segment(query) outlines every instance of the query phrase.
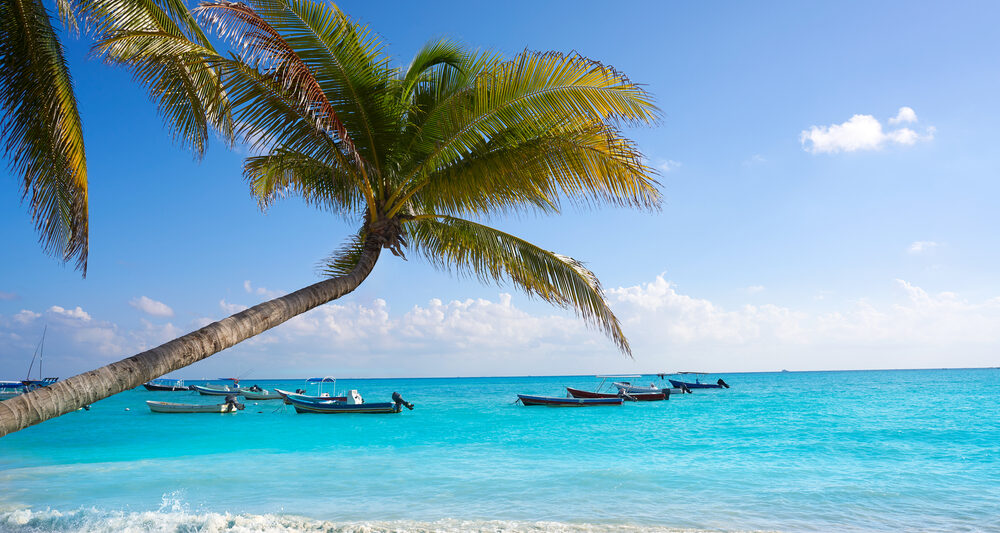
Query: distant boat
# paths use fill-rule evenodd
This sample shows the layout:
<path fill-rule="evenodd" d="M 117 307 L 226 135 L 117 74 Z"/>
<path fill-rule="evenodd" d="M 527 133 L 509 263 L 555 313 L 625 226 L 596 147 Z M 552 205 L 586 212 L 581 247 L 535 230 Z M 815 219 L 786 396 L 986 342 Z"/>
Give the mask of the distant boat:
<path fill-rule="evenodd" d="M 398 393 L 393 393 L 393 402 L 365 403 L 356 390 L 350 390 L 346 402 L 326 400 L 319 401 L 302 399 L 301 395 L 291 394 L 286 394 L 287 400 L 291 402 L 297 413 L 345 414 L 350 413 L 379 414 L 393 414 L 401 412 L 403 406 L 413 409 L 413 405 L 402 400 Z"/>
<path fill-rule="evenodd" d="M 623 399 L 619 397 L 611 398 L 568 398 L 536 396 L 518 394 L 518 400 L 525 406 L 575 407 L 596 406 L 619 405 L 623 404 Z"/>
<path fill-rule="evenodd" d="M 639 386 L 631 384 L 631 382 L 614 382 L 612 385 L 616 387 L 620 392 L 631 395 L 642 394 L 654 394 L 658 392 L 662 392 L 666 394 L 677 394 L 690 393 L 690 390 L 686 390 L 682 387 L 662 388 L 656 387 L 655 385 L 645 386 Z"/>
<path fill-rule="evenodd" d="M 226 413 L 235 412 L 244 408 L 244 406 L 236 402 L 227 402 L 220 404 L 186 404 L 156 401 L 145 401 L 151 411 L 157 413 Z"/>
<path fill-rule="evenodd" d="M 246 389 L 242 389 L 241 394 L 246 400 L 279 400 L 283 398 L 283 395 L 275 390 L 271 391 L 254 386 Z M 256 387 L 256 391 L 254 387 Z"/>
<path fill-rule="evenodd" d="M 38 388 L 48 386 L 58 381 L 58 377 L 50 377 L 42 378 L 42 363 L 44 348 L 44 342 L 47 331 L 47 324 L 43 329 L 43 334 L 39 343 L 34 353 L 25 379 L 18 382 L 6 381 L 0 382 L 0 400 L 8 399 L 26 392 L 29 392 Z M 34 380 L 29 377 L 37 357 L 38 363 L 38 379 Z"/>
<path fill-rule="evenodd" d="M 670 389 L 661 390 L 655 387 L 649 390 L 645 390 L 632 392 L 620 389 L 616 392 L 609 389 L 607 392 L 602 392 L 606 384 L 609 379 L 637 378 L 642 377 L 637 375 L 599 375 L 595 377 L 603 379 L 593 391 L 588 391 L 567 387 L 566 388 L 569 395 L 575 398 L 612 398 L 621 397 L 627 401 L 658 401 L 669 399 Z M 628 382 L 613 382 L 613 387 L 622 383 L 628 384 Z"/>
<path fill-rule="evenodd" d="M 689 389 L 700 389 L 729 388 L 729 386 L 722 378 L 718 379 L 716 383 L 701 383 L 699 378 L 696 377 L 696 381 L 693 383 L 670 379 L 668 381 L 675 387 L 686 387 Z M 677 372 L 677 374 L 684 375 L 708 375 L 708 372 Z"/>
<path fill-rule="evenodd" d="M 657 392 L 633 393 L 620 392 L 618 393 L 604 393 L 587 391 L 568 387 L 566 387 L 568 393 L 574 398 L 621 398 L 627 401 L 661 401 L 669 398 L 669 389 Z"/>
<path fill-rule="evenodd" d="M 318 395 L 308 395 L 300 393 L 292 392 L 279 389 L 273 389 L 284 399 L 286 404 L 291 405 L 290 396 L 303 401 L 333 401 L 346 402 L 348 397 L 344 396 Z"/>
<path fill-rule="evenodd" d="M 215 396 L 240 395 L 244 393 L 240 388 L 236 387 L 223 386 L 222 388 L 196 385 L 190 385 L 189 389 L 197 392 L 202 395 Z"/>
<path fill-rule="evenodd" d="M 190 387 L 184 385 L 182 380 L 155 379 L 143 384 L 147 391 L 187 391 L 191 390 Z"/>

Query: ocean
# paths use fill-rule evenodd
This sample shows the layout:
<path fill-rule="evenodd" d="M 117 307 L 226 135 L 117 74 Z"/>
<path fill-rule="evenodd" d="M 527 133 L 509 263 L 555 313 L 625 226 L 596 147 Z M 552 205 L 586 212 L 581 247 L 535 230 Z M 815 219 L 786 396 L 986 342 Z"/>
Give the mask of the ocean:
<path fill-rule="evenodd" d="M 619 407 L 565 408 L 515 406 L 516 393 L 565 396 L 565 386 L 592 389 L 601 381 L 591 376 L 338 380 L 336 390 L 358 389 L 368 402 L 387 401 L 395 390 L 416 407 L 394 415 L 300 415 L 278 401 L 246 401 L 246 410 L 233 414 L 153 414 L 144 400 L 216 403 L 192 392 L 128 391 L 94 404 L 89 411 L 78 411 L 0 439 L 0 531 L 7 532 L 260 532 L 269 531 L 377 532 L 816 531 L 1000 531 L 1000 369 L 958 369 L 720 374 L 733 388 L 672 395 L 668 401 L 628 403 Z M 242 386 L 301 388 L 304 381 L 243 379 Z M 656 376 L 643 376 L 633 383 L 664 383 Z"/>

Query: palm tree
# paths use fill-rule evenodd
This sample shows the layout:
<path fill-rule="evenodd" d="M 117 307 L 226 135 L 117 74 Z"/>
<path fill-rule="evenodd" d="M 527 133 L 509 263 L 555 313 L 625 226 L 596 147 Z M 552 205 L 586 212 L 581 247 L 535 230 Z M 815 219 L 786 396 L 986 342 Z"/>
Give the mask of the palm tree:
<path fill-rule="evenodd" d="M 8 433 L 114 394 L 202 359 L 356 289 L 370 273 L 384 248 L 396 255 L 417 254 L 441 269 L 499 283 L 510 282 L 527 293 L 569 309 L 608 335 L 621 351 L 631 356 L 629 345 L 595 275 L 575 259 L 549 251 L 483 223 L 484 218 L 516 212 L 558 213 L 564 204 L 609 205 L 653 209 L 659 206 L 657 183 L 634 143 L 623 136 L 619 126 L 654 122 L 658 113 L 647 94 L 616 70 L 576 54 L 524 52 L 508 60 L 492 53 L 469 50 L 445 39 L 426 44 L 405 68 L 393 68 L 377 36 L 347 18 L 337 7 L 308 0 L 253 0 L 252 5 L 219 0 L 204 3 L 193 12 L 238 52 L 224 58 L 195 41 L 164 37 L 155 31 L 128 31 L 109 36 L 97 46 L 109 59 L 140 71 L 153 57 L 197 57 L 199 69 L 222 81 L 224 91 L 206 91 L 216 108 L 231 114 L 232 133 L 259 154 L 246 159 L 243 173 L 263 209 L 284 196 L 299 196 L 307 203 L 356 221 L 360 230 L 325 261 L 326 280 L 258 305 L 148 351 L 0 404 L 0 434 Z"/>

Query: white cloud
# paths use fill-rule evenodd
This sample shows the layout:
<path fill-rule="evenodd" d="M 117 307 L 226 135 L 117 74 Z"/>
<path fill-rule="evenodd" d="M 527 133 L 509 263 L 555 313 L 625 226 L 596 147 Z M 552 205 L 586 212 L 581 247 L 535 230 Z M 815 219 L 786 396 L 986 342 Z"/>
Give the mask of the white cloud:
<path fill-rule="evenodd" d="M 42 316 L 41 314 L 28 310 L 22 310 L 12 318 L 17 322 L 21 324 L 27 324 Z"/>
<path fill-rule="evenodd" d="M 804 150 L 813 154 L 879 150 L 888 144 L 905 145 L 912 145 L 919 141 L 927 141 L 932 139 L 936 130 L 929 126 L 923 136 L 910 128 L 902 128 L 884 131 L 881 123 L 871 115 L 856 114 L 846 122 L 827 126 L 815 126 L 801 132 L 800 141 Z M 908 106 L 900 109 L 896 117 L 889 120 L 890 124 L 916 121 L 916 114 Z"/>
<path fill-rule="evenodd" d="M 896 116 L 888 120 L 889 124 L 892 125 L 903 123 L 914 123 L 918 121 L 915 111 L 909 107 L 905 106 L 900 108 Z"/>
<path fill-rule="evenodd" d="M 49 314 L 61 317 L 86 322 L 91 320 L 91 316 L 78 305 L 75 309 L 67 310 L 60 306 L 56 305 L 49 308 Z"/>
<path fill-rule="evenodd" d="M 682 163 L 677 161 L 671 160 L 662 160 L 658 166 L 664 173 L 667 173 L 675 170 L 681 167 Z"/>
<path fill-rule="evenodd" d="M 753 166 L 763 164 L 768 160 L 761 155 L 757 154 L 753 154 L 752 156 L 742 162 L 743 166 L 748 166 L 746 167 Z"/>
<path fill-rule="evenodd" d="M 238 304 L 230 303 L 225 301 L 225 299 L 223 299 L 218 302 L 220 307 L 225 313 L 234 314 L 240 312 L 249 308 L 249 306 Z"/>
<path fill-rule="evenodd" d="M 263 287 L 253 287 L 250 280 L 245 280 L 243 286 L 246 292 L 252 294 L 256 294 L 260 295 L 265 296 L 272 299 L 285 294 L 283 291 L 274 290 L 270 290 Z"/>
<path fill-rule="evenodd" d="M 132 299 L 129 303 L 129 305 L 143 312 L 153 316 L 162 317 L 172 317 L 174 314 L 173 310 L 167 305 L 161 302 L 149 298 L 145 296 L 140 296 L 142 297 Z"/>
<path fill-rule="evenodd" d="M 922 253 L 927 252 L 939 246 L 939 243 L 932 241 L 915 241 L 909 245 L 908 250 L 909 254 L 918 254 Z"/>
<path fill-rule="evenodd" d="M 762 285 L 753 285 L 745 288 L 744 291 L 749 294 L 757 294 L 763 292 L 766 288 Z"/>
<path fill-rule="evenodd" d="M 7 301 L 14 300 L 18 298 L 18 295 L 15 293 L 11 293 L 0 291 L 0 301 Z"/>
<path fill-rule="evenodd" d="M 489 299 L 428 300 L 425 304 L 395 311 L 385 299 L 361 302 L 348 299 L 323 305 L 245 343 L 240 344 L 187 371 L 187 376 L 219 375 L 237 365 L 275 376 L 330 372 L 345 376 L 499 375 L 669 371 L 686 367 L 710 371 L 895 367 L 993 366 L 1000 343 L 1000 297 L 969 301 L 949 292 L 933 293 L 905 280 L 896 280 L 897 296 L 887 301 L 825 299 L 826 290 L 800 307 L 774 304 L 726 305 L 679 291 L 663 274 L 649 282 L 608 290 L 608 300 L 632 343 L 635 361 L 621 357 L 610 341 L 570 314 L 506 294 Z M 185 331 L 170 323 L 159 325 L 143 319 L 141 326 L 128 329 L 95 318 L 79 307 L 69 310 L 55 305 L 43 314 L 27 310 L 0 318 L 0 371 L 17 354 L 30 353 L 37 341 L 42 317 L 49 326 L 46 355 L 48 361 L 51 341 L 54 364 L 77 373 L 179 337 Z M 220 307 L 232 313 L 246 307 L 221 300 Z M 196 328 L 212 320 L 206 317 L 192 323 Z M 745 294 L 766 294 L 752 285 Z"/>

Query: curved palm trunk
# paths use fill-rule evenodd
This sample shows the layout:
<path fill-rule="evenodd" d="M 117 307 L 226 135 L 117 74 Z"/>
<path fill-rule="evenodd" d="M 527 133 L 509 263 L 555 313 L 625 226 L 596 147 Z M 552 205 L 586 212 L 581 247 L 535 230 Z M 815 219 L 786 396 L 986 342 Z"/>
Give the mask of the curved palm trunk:
<path fill-rule="evenodd" d="M 278 325 L 300 314 L 345 295 L 357 288 L 372 271 L 381 250 L 381 245 L 376 239 L 368 238 L 357 265 L 349 274 L 325 280 L 287 295 L 262 303 L 152 349 L 122 360 L 10 399 L 0 402 L 0 437 L 77 409 L 122 391 L 134 388 L 145 382 L 196 362 Z"/>

